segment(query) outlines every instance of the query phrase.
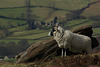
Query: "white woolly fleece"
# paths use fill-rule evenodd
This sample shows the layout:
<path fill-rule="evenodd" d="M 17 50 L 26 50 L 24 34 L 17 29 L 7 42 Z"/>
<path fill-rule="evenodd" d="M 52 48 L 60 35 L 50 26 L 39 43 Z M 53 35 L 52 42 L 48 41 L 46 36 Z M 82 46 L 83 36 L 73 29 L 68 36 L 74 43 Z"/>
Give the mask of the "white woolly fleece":
<path fill-rule="evenodd" d="M 54 38 L 58 44 L 59 47 L 62 48 L 68 49 L 72 52 L 82 53 L 82 51 L 85 51 L 87 53 L 91 53 L 92 51 L 91 43 L 91 39 L 87 36 L 74 33 L 69 30 L 65 30 L 65 32 L 63 28 L 59 26 L 58 29 L 57 33 L 54 33 Z"/>

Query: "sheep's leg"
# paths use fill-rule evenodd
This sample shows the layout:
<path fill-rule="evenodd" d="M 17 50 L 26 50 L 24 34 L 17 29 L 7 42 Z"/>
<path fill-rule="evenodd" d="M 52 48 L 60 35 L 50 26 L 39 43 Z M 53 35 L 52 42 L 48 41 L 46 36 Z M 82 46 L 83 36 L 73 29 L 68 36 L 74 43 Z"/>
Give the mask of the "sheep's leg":
<path fill-rule="evenodd" d="M 60 57 L 63 57 L 63 48 L 62 51 L 62 56 Z"/>
<path fill-rule="evenodd" d="M 66 57 L 66 50 L 65 48 L 64 56 Z"/>

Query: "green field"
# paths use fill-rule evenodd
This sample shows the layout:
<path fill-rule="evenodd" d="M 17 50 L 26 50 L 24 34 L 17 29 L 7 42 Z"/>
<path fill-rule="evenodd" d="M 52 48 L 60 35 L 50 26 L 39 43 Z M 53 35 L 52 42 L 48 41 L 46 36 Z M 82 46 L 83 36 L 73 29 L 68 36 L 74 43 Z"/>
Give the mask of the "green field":
<path fill-rule="evenodd" d="M 25 19 L 26 17 L 26 13 L 25 0 L 0 0 L 0 15 L 3 16 L 8 17 L 11 19 L 0 18 L 0 24 L 2 27 L 0 28 L 4 27 L 9 29 L 8 30 L 11 32 L 15 32 L 14 33 L 2 39 L 4 40 L 2 41 L 6 40 L 4 41 L 9 41 L 13 39 L 15 39 L 12 41 L 16 41 L 16 42 L 21 39 L 28 39 L 32 42 L 33 40 L 37 41 L 35 40 L 42 40 L 48 38 L 47 33 L 48 35 L 48 31 L 44 30 L 34 30 L 28 31 L 26 30 L 27 26 L 26 21 L 20 20 L 15 19 L 17 20 L 12 19 L 14 18 L 18 18 Z M 32 17 L 30 18 L 37 20 L 47 22 L 53 21 L 56 15 L 60 20 L 64 20 L 62 19 L 65 18 L 67 13 L 70 13 L 70 11 L 75 10 L 81 9 L 87 6 L 88 4 L 89 3 L 99 1 L 97 0 L 41 0 L 43 1 L 39 0 L 31 0 L 31 5 Z M 97 21 L 95 21 L 87 19 L 78 19 L 76 20 L 68 21 L 66 25 L 64 26 L 70 26 L 70 29 L 77 27 L 81 25 L 91 25 Z M 91 15 L 96 13 L 97 12 L 93 13 L 92 13 L 89 11 L 93 11 L 92 10 L 88 11 L 90 12 L 89 14 L 87 10 L 86 12 L 85 10 L 82 15 Z M 95 11 L 96 9 L 94 7 L 99 5 L 99 3 L 97 4 L 95 4 L 89 7 L 91 8 L 87 9 L 88 10 L 94 8 Z M 95 33 L 98 29 L 94 29 Z M 95 7 L 98 8 L 100 7 Z M 11 26 L 13 27 L 8 27 Z M 99 11 L 98 12 L 99 14 Z"/>
<path fill-rule="evenodd" d="M 71 11 L 71 10 L 75 10 L 80 9 L 86 6 L 87 6 L 87 5 L 89 2 L 89 0 L 73 0 L 75 1 L 71 0 L 41 0 L 43 1 L 39 0 L 31 0 L 31 6 L 35 6 L 31 8 L 32 12 L 32 14 L 36 16 L 38 20 L 43 21 L 44 20 L 48 22 L 48 21 L 52 21 L 56 15 L 57 16 L 64 17 L 66 14 L 67 13 Z M 6 0 L 8 1 L 4 0 L 1 0 L 0 3 L 0 8 L 4 8 L 5 9 L 0 9 L 0 15 L 8 17 L 18 18 L 16 17 L 23 18 L 21 17 L 25 18 L 26 18 L 26 8 L 22 6 L 25 6 L 25 0 L 17 0 L 19 1 L 13 0 Z M 9 8 L 11 7 L 23 7 L 21 8 Z M 58 9 L 56 12 L 54 8 Z M 24 17 L 23 16 L 24 14 Z"/>
<path fill-rule="evenodd" d="M 89 3 L 89 0 L 73 0 L 75 1 L 71 0 L 41 0 L 43 1 L 39 0 L 31 0 L 31 5 L 34 6 L 42 6 L 53 7 L 54 6 L 56 8 L 60 9 L 64 9 L 67 10 L 65 9 L 70 10 L 79 9 L 85 6 Z M 25 0 L 16 0 L 18 1 L 14 0 L 0 0 L 0 8 L 4 8 L 7 7 L 5 8 L 10 7 L 18 7 L 25 6 Z M 53 5 L 54 3 L 55 5 Z M 69 5 L 70 5 L 70 6 L 69 7 Z M 62 8 L 62 7 L 63 7 L 64 8 Z M 75 7 L 77 8 L 74 8 Z"/>
<path fill-rule="evenodd" d="M 39 0 L 31 0 L 31 4 L 34 6 L 45 6 L 54 7 L 59 9 L 70 10 L 74 10 L 79 9 L 85 6 L 89 3 L 89 0 L 41 0 L 43 1 Z M 56 5 L 53 5 L 54 4 Z M 69 5 L 70 5 L 70 6 L 69 7 Z M 80 6 L 79 7 L 79 5 L 80 5 Z M 75 7 L 77 8 L 74 8 Z"/>
<path fill-rule="evenodd" d="M 35 6 L 31 8 L 32 12 L 32 14 L 37 16 L 39 21 L 40 20 L 52 21 L 52 19 L 56 16 L 62 16 L 60 17 L 65 16 L 65 14 L 71 11 L 72 10 L 76 10 L 81 9 L 87 6 L 88 4 L 88 3 L 97 1 L 99 0 L 73 0 L 75 1 L 71 0 L 41 0 L 43 1 L 39 0 L 31 0 L 31 6 Z M 13 18 L 20 17 L 21 18 L 24 13 L 24 19 L 26 17 L 26 13 L 25 15 L 26 11 L 26 8 L 22 6 L 25 6 L 25 0 L 17 0 L 19 1 L 13 0 L 6 0 L 8 1 L 4 0 L 0 0 L 0 8 L 4 8 L 5 9 L 0 9 L 0 15 L 6 16 L 9 17 L 15 17 Z M 54 8 L 58 9 L 56 12 L 54 9 Z M 14 8 L 15 7 L 23 7 L 21 8 Z M 86 14 L 86 12 L 83 13 Z M 9 8 L 12 7 L 13 7 L 13 8 Z"/>
<path fill-rule="evenodd" d="M 75 1 L 71 0 L 41 0 L 43 1 L 39 0 L 31 0 L 31 6 L 35 6 L 31 8 L 32 12 L 32 16 L 33 14 L 32 18 L 34 18 L 34 17 L 38 20 L 42 21 L 49 22 L 53 20 L 55 16 L 60 17 L 66 17 L 64 16 L 72 10 L 75 10 L 80 9 L 87 6 L 89 4 L 87 3 L 93 2 L 98 0 L 73 0 Z M 25 0 L 17 0 L 19 1 L 13 0 L 6 0 L 8 1 L 4 0 L 1 0 L 0 3 L 0 8 L 4 8 L 5 9 L 0 9 L 0 15 L 8 17 L 19 18 L 26 18 L 26 7 L 24 7 L 22 6 L 25 6 Z M 11 7 L 21 7 L 23 8 L 10 8 Z M 84 12 L 84 16 L 86 13 L 87 12 Z M 59 10 L 57 10 L 53 9 L 55 8 Z M 9 8 L 7 8 L 8 6 Z"/>
<path fill-rule="evenodd" d="M 35 34 L 29 35 L 29 34 L 25 36 L 24 35 L 20 36 L 9 36 L 4 39 L 38 39 L 39 38 L 48 36 L 48 34 L 47 36 L 48 32 L 44 32 L 44 33 Z"/>
<path fill-rule="evenodd" d="M 16 26 L 20 25 L 26 24 L 26 21 L 20 20 L 7 19 L 6 19 L 0 18 L 0 25 L 2 29 L 2 27 L 6 28 L 13 27 L 18 27 Z"/>
<path fill-rule="evenodd" d="M 14 18 L 18 17 L 21 18 L 21 15 L 24 14 L 25 14 L 25 12 L 26 8 L 14 8 L 12 9 L 0 9 L 0 15 L 8 17 L 13 17 Z"/>
<path fill-rule="evenodd" d="M 89 19 L 78 19 L 76 20 L 70 21 L 69 20 L 68 25 L 72 26 L 78 24 L 79 24 L 88 20 Z"/>
<path fill-rule="evenodd" d="M 20 26 L 13 28 L 9 28 L 10 33 L 11 32 L 15 31 L 19 31 L 26 30 L 27 26 L 28 25 L 22 25 L 24 26 Z"/>
<path fill-rule="evenodd" d="M 36 8 L 32 8 L 32 12 L 33 10 L 32 14 L 38 17 L 37 19 L 41 21 L 45 21 L 43 20 L 48 19 L 46 18 L 50 15 L 48 14 L 55 10 L 51 9 L 53 8 L 47 8 L 35 7 Z"/>
<path fill-rule="evenodd" d="M 19 32 L 15 32 L 10 36 L 21 36 L 26 35 L 37 34 L 47 32 L 49 31 L 43 30 L 36 29 L 36 30 L 25 31 Z"/>
<path fill-rule="evenodd" d="M 15 40 L 13 39 L 0 39 L 0 42 L 7 42 L 5 43 L 12 42 L 16 42 L 16 43 L 20 41 L 20 39 L 16 40 L 18 39 Z"/>
<path fill-rule="evenodd" d="M 99 21 L 95 21 L 86 19 L 79 19 L 77 20 L 69 21 L 68 24 L 65 25 L 67 26 L 68 25 L 70 28 L 71 29 L 77 28 L 77 27 L 85 25 L 93 25 L 91 24 L 95 23 Z M 99 27 L 97 28 L 92 28 L 93 30 L 93 35 L 97 36 L 98 36 L 99 33 L 100 35 L 100 30 L 99 32 L 100 28 Z M 98 35 L 96 35 L 96 34 L 97 34 Z"/>
<path fill-rule="evenodd" d="M 24 31 L 19 31 L 15 32 L 12 34 L 2 39 L 0 39 L 0 42 L 4 41 L 5 42 L 10 42 L 11 41 L 18 42 L 19 40 L 26 39 L 31 43 L 37 42 L 38 41 L 42 41 L 42 40 L 50 38 L 49 36 L 48 38 L 48 32 L 50 32 L 46 30 L 42 30 L 36 29 L 37 30 Z"/>
<path fill-rule="evenodd" d="M 45 19 L 45 22 L 48 21 L 46 22 L 51 21 L 53 20 L 55 16 L 60 17 L 65 17 L 66 14 L 70 12 L 62 10 L 55 10 L 51 8 L 45 8 L 37 7 L 33 7 L 35 8 L 31 8 L 32 12 L 32 15 L 34 15 L 32 18 L 36 17 L 37 20 L 44 21 Z M 18 18 L 16 17 L 21 18 L 26 18 L 26 11 L 25 13 L 26 8 L 16 8 L 12 9 L 0 9 L 0 15 L 8 17 Z"/>
<path fill-rule="evenodd" d="M 92 34 L 95 36 L 100 36 L 100 28 L 93 28 L 94 33 Z"/>
<path fill-rule="evenodd" d="M 74 28 L 84 25 L 91 25 L 96 22 L 97 22 L 99 21 L 95 21 L 86 19 L 76 19 L 78 20 L 69 21 L 67 25 L 66 23 L 66 25 L 70 26 L 71 29 Z"/>
<path fill-rule="evenodd" d="M 19 7 L 24 6 L 25 3 L 24 0 L 0 0 L 0 8 L 4 8 L 11 7 Z"/>

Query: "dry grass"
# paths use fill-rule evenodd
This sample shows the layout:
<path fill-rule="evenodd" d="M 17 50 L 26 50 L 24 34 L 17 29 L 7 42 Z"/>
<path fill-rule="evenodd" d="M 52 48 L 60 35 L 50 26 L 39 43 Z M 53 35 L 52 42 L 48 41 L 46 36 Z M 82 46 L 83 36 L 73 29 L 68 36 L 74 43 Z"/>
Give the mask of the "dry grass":
<path fill-rule="evenodd" d="M 93 16 L 100 15 L 100 3 L 98 3 L 93 5 L 92 5 L 83 12 L 82 15 L 88 17 L 89 16 Z"/>

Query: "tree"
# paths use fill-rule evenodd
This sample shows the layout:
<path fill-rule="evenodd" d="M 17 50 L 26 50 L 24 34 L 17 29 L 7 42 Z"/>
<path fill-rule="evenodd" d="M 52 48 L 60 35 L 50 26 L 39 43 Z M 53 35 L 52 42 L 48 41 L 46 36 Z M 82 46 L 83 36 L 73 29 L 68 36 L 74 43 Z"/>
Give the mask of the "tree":
<path fill-rule="evenodd" d="M 6 22 L 8 23 L 8 27 L 11 28 L 13 27 L 13 25 L 10 21 Z"/>
<path fill-rule="evenodd" d="M 43 21 L 40 23 L 43 25 L 45 25 L 45 22 Z"/>
<path fill-rule="evenodd" d="M 34 29 L 33 25 L 34 27 L 34 20 L 32 20 L 32 14 L 30 13 L 32 13 L 31 9 L 30 0 L 25 0 L 27 9 L 26 10 L 26 20 L 28 25 L 27 29 L 29 30 Z"/>
<path fill-rule="evenodd" d="M 58 19 L 57 16 L 54 18 L 54 24 L 56 24 Z"/>
<path fill-rule="evenodd" d="M 4 33 L 6 37 L 7 36 L 11 34 L 11 31 L 10 33 L 8 29 L 4 29 Z"/>
<path fill-rule="evenodd" d="M 21 13 L 21 19 L 25 19 L 25 14 L 23 13 Z"/>
<path fill-rule="evenodd" d="M 22 51 L 26 50 L 26 47 L 27 49 L 30 45 L 28 41 L 29 40 L 24 39 L 22 40 L 21 40 L 17 43 L 17 47 L 18 47 L 20 52 L 24 52 Z"/>
<path fill-rule="evenodd" d="M 11 41 L 7 43 L 9 44 L 6 46 L 12 47 L 16 46 L 16 42 Z"/>

